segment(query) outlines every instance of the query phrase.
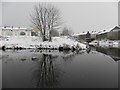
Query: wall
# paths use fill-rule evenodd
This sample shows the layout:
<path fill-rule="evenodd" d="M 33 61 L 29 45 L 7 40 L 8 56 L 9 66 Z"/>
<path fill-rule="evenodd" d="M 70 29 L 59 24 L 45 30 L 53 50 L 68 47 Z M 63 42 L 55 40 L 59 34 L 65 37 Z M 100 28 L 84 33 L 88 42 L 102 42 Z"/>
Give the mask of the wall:
<path fill-rule="evenodd" d="M 107 37 L 107 33 L 103 33 L 103 34 L 96 35 L 96 39 L 101 40 L 102 39 L 106 39 Z"/>
<path fill-rule="evenodd" d="M 112 31 L 107 34 L 108 39 L 113 40 L 120 40 L 120 31 Z"/>

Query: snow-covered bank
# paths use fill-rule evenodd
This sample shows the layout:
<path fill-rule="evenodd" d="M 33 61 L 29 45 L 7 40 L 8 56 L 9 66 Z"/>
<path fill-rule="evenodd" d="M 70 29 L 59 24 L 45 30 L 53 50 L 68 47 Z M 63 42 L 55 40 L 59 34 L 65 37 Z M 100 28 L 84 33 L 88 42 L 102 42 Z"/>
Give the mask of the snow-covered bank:
<path fill-rule="evenodd" d="M 107 47 L 120 48 L 120 40 L 110 40 L 106 39 L 108 40 L 95 40 L 88 44 L 95 46 Z"/>
<path fill-rule="evenodd" d="M 54 37 L 52 38 L 52 42 L 50 42 L 46 41 L 41 43 L 41 45 L 48 47 L 50 46 L 48 45 L 50 45 L 56 48 L 59 48 L 59 46 L 65 46 L 66 45 L 71 48 L 72 46 L 76 47 L 77 46 L 82 49 L 86 49 L 86 45 L 74 40 L 74 39 L 71 38 L 66 36 L 61 36 L 63 37 Z"/>
<path fill-rule="evenodd" d="M 0 40 L 1 46 L 0 47 L 4 46 L 8 48 L 18 47 L 29 48 L 35 48 L 35 45 L 39 45 L 39 44 L 41 41 L 39 37 L 10 37 L 8 38 L 3 38 Z"/>
<path fill-rule="evenodd" d="M 40 48 L 38 47 L 47 48 L 59 48 L 59 46 L 63 46 L 61 47 L 66 46 L 67 46 L 71 48 L 72 46 L 75 47 L 82 49 L 86 49 L 86 45 L 76 41 L 75 40 L 71 38 L 66 36 L 61 36 L 63 37 L 52 37 L 52 42 L 47 42 L 49 41 L 42 42 L 42 40 L 38 37 L 16 37 L 2 38 L 0 39 L 0 43 L 1 43 L 0 47 L 5 46 L 7 48 L 21 47 L 24 48 Z"/>

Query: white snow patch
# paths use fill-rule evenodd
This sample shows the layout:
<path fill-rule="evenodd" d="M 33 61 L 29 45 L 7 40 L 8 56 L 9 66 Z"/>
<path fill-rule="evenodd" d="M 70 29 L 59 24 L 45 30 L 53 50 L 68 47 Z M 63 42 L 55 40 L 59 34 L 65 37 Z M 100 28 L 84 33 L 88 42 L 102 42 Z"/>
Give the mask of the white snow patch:
<path fill-rule="evenodd" d="M 75 39 L 72 39 L 67 36 L 63 36 L 59 37 L 52 37 L 52 42 L 50 42 L 46 41 L 41 43 L 42 46 L 47 47 L 51 46 L 56 48 L 60 48 L 58 47 L 60 46 L 68 45 L 70 47 L 79 45 L 78 46 L 82 49 L 86 49 L 86 45 L 74 40 Z"/>
<path fill-rule="evenodd" d="M 0 40 L 0 47 L 4 46 L 9 47 L 14 47 L 19 46 L 17 47 L 31 48 L 35 48 L 40 46 L 41 44 L 42 46 L 43 47 L 48 48 L 53 47 L 54 48 L 58 48 L 60 46 L 68 45 L 70 47 L 79 45 L 78 46 L 82 49 L 86 49 L 86 45 L 74 40 L 74 39 L 71 38 L 66 36 L 62 36 L 60 37 L 52 37 L 52 42 L 47 42 L 49 41 L 42 42 L 42 39 L 38 37 L 16 37 L 2 38 Z"/>
<path fill-rule="evenodd" d="M 106 39 L 102 40 L 95 40 L 88 44 L 95 46 L 100 45 L 98 46 L 105 47 L 109 47 L 120 48 L 120 40 L 111 40 Z"/>

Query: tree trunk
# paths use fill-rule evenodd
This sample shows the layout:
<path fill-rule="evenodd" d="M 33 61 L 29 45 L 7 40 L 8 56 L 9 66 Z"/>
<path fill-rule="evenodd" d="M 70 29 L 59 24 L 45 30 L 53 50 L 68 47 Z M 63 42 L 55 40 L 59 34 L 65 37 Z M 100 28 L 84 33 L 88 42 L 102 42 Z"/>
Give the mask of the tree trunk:
<path fill-rule="evenodd" d="M 44 34 L 43 41 L 46 41 L 46 27 L 44 25 L 44 29 L 42 30 L 44 30 Z"/>

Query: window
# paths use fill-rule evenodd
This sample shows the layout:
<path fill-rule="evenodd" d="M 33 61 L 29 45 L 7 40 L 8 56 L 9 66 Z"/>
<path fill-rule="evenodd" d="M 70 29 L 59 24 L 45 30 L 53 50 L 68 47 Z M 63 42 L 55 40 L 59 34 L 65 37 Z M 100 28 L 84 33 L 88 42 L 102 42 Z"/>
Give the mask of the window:
<path fill-rule="evenodd" d="M 20 32 L 20 36 L 25 36 L 25 32 Z"/>
<path fill-rule="evenodd" d="M 38 36 L 38 33 L 36 32 L 31 32 L 31 36 Z"/>
<path fill-rule="evenodd" d="M 6 31 L 5 36 L 12 36 L 12 32 L 8 31 Z"/>

